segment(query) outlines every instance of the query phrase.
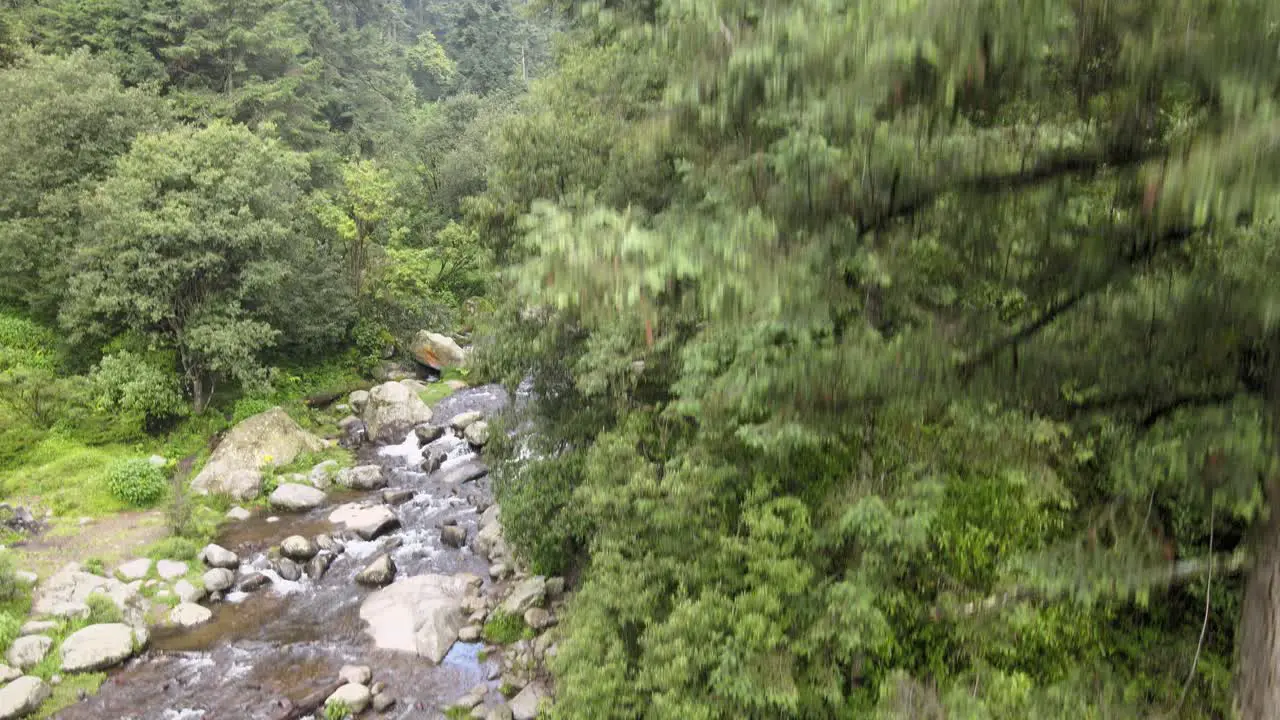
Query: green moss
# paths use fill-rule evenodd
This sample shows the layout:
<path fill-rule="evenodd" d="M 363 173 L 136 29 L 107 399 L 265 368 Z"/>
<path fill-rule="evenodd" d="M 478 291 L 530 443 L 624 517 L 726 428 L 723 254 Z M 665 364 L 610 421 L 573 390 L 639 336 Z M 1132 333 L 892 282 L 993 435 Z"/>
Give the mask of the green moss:
<path fill-rule="evenodd" d="M 485 640 L 492 644 L 510 644 L 524 637 L 527 627 L 521 617 L 500 611 L 495 611 L 485 624 L 482 633 Z"/>
<path fill-rule="evenodd" d="M 79 701 L 81 694 L 91 695 L 96 693 L 106 678 L 106 674 L 102 672 L 89 673 L 64 676 L 63 681 L 58 685 L 53 687 L 51 696 L 32 717 L 38 720 L 53 718 L 56 714 Z"/>

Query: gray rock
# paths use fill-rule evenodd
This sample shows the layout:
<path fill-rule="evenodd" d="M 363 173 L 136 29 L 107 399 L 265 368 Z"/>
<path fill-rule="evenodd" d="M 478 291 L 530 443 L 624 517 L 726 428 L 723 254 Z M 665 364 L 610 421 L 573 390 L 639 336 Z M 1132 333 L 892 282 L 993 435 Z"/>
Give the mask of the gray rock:
<path fill-rule="evenodd" d="M 311 559 L 319 552 L 319 545 L 311 539 L 298 535 L 294 535 L 286 538 L 282 541 L 280 546 L 281 554 L 288 559 L 301 562 Z"/>
<path fill-rule="evenodd" d="M 526 579 L 516 584 L 501 605 L 500 609 L 507 614 L 521 616 L 529 609 L 543 604 L 546 595 L 545 578 L 541 576 L 535 576 Z"/>
<path fill-rule="evenodd" d="M 208 592 L 219 592 L 227 590 L 231 588 L 235 581 L 235 575 L 231 570 L 224 568 L 213 568 L 204 573 L 202 580 L 205 588 Z"/>
<path fill-rule="evenodd" d="M 487 466 L 476 460 L 469 460 L 447 470 L 438 478 L 439 482 L 448 485 L 459 485 L 482 477 L 488 473 Z"/>
<path fill-rule="evenodd" d="M 389 554 L 384 553 L 378 556 L 356 575 L 355 581 L 363 585 L 376 586 L 384 586 L 390 584 L 395 577 L 396 567 L 394 562 Z"/>
<path fill-rule="evenodd" d="M 445 427 L 437 425 L 426 424 L 416 426 L 414 430 L 421 446 L 433 442 L 443 436 L 445 431 Z"/>
<path fill-rule="evenodd" d="M 301 568 L 292 560 L 288 558 L 279 558 L 275 564 L 276 571 L 283 580 L 293 582 L 297 581 L 301 578 L 302 572 Z"/>
<path fill-rule="evenodd" d="M 502 704 L 489 709 L 484 720 L 513 720 L 513 712 L 509 706 Z"/>
<path fill-rule="evenodd" d="M 156 566 L 157 573 L 162 580 L 172 580 L 186 575 L 189 570 L 189 565 L 185 562 L 165 559 L 158 562 Z"/>
<path fill-rule="evenodd" d="M 338 679 L 346 683 L 353 683 L 363 685 L 368 685 L 372 678 L 372 669 L 368 666 L 345 665 L 339 670 Z"/>
<path fill-rule="evenodd" d="M 395 698 L 384 692 L 373 694 L 371 706 L 373 710 L 380 713 L 384 712 L 395 704 Z"/>
<path fill-rule="evenodd" d="M 367 439 L 367 429 L 364 421 L 354 416 L 348 416 L 337 423 L 341 433 L 339 441 L 339 446 L 353 450 L 359 448 Z"/>
<path fill-rule="evenodd" d="M 466 365 L 467 355 L 452 337 L 423 330 L 418 332 L 414 339 L 410 349 L 415 360 L 436 370 L 441 370 L 451 367 L 460 367 Z"/>
<path fill-rule="evenodd" d="M 336 460 L 326 460 L 312 467 L 308 474 L 308 479 L 311 484 L 320 489 L 325 489 L 331 485 L 334 477 L 340 469 Z"/>
<path fill-rule="evenodd" d="M 330 522 L 344 525 L 364 540 L 372 540 L 400 526 L 400 521 L 394 512 L 384 505 L 366 506 L 355 504 L 350 504 L 338 507 L 329 517 Z"/>
<path fill-rule="evenodd" d="M 19 584 L 26 587 L 31 587 L 37 584 L 38 580 L 38 576 L 34 572 L 19 570 L 14 573 L 14 578 L 17 582 Z"/>
<path fill-rule="evenodd" d="M 341 686 L 325 700 L 325 706 L 340 703 L 344 704 L 353 715 L 357 715 L 367 708 L 371 699 L 371 694 L 368 688 L 361 684 L 349 683 Z"/>
<path fill-rule="evenodd" d="M 53 643 L 52 638 L 44 635 L 30 635 L 20 637 L 14 640 L 6 654 L 6 659 L 10 665 L 24 671 L 38 664 L 47 654 Z"/>
<path fill-rule="evenodd" d="M 138 558 L 121 564 L 116 570 L 116 574 L 122 579 L 126 581 L 138 580 L 146 577 L 151 570 L 152 562 L 149 558 Z"/>
<path fill-rule="evenodd" d="M 509 703 L 514 720 L 534 720 L 538 717 L 539 705 L 543 698 L 550 697 L 547 688 L 540 682 L 532 682 L 525 686 Z"/>
<path fill-rule="evenodd" d="M 388 483 L 381 467 L 377 465 L 364 465 L 353 468 L 342 469 L 336 476 L 336 482 L 340 485 L 347 488 L 366 491 L 380 489 Z"/>
<path fill-rule="evenodd" d="M 473 445 L 478 446 L 482 446 L 486 444 L 489 438 L 489 426 L 487 422 L 481 420 L 473 423 L 467 426 L 464 432 L 464 436 L 467 441 Z"/>
<path fill-rule="evenodd" d="M 297 483 L 282 483 L 270 494 L 269 503 L 273 509 L 297 512 L 309 510 L 324 504 L 327 498 L 324 491 L 314 487 Z"/>
<path fill-rule="evenodd" d="M 504 563 L 495 563 L 489 567 L 488 572 L 494 579 L 499 580 L 506 578 L 507 576 L 511 574 L 510 568 Z"/>
<path fill-rule="evenodd" d="M 428 474 L 435 472 L 440 468 L 447 458 L 447 456 L 444 451 L 437 449 L 432 449 L 425 454 L 424 459 L 420 466 L 421 471 Z"/>
<path fill-rule="evenodd" d="M 231 429 L 219 444 L 204 467 L 191 483 L 191 488 L 199 494 L 218 493 L 229 494 L 239 500 L 252 499 L 260 491 L 261 469 L 269 464 L 286 465 L 305 452 L 318 452 L 325 447 L 321 439 L 303 429 L 281 409 L 277 407 L 246 419 Z M 257 484 L 234 476 L 238 473 L 257 474 Z"/>
<path fill-rule="evenodd" d="M 23 717 L 36 711 L 44 701 L 48 699 L 52 692 L 50 687 L 40 678 L 33 676 L 23 676 L 7 684 L 0 691 L 0 720 L 6 720 Z"/>
<path fill-rule="evenodd" d="M 37 589 L 33 604 L 33 615 L 75 618 L 87 617 L 89 613 L 87 602 L 90 595 L 97 593 L 105 594 L 120 610 L 126 622 L 133 625 L 145 625 L 146 601 L 139 592 L 140 583 L 125 583 L 113 578 L 106 578 L 83 571 L 78 563 L 70 563 L 49 578 Z"/>
<path fill-rule="evenodd" d="M 194 627 L 209 621 L 212 617 L 212 613 L 209 609 L 197 604 L 184 602 L 174 607 L 169 616 L 169 621 L 178 627 L 187 628 Z"/>
<path fill-rule="evenodd" d="M 343 551 L 342 545 L 327 534 L 320 534 L 315 537 L 316 545 L 322 550 L 337 554 Z"/>
<path fill-rule="evenodd" d="M 204 598 L 206 594 L 205 590 L 197 587 L 189 581 L 183 579 L 177 581 L 173 587 L 174 592 L 180 602 L 194 603 L 198 602 Z"/>
<path fill-rule="evenodd" d="M 403 384 L 396 382 L 386 382 L 371 389 L 367 406 L 362 414 L 369 438 L 373 443 L 384 444 L 398 442 L 404 438 L 411 428 L 430 422 L 432 415 L 430 410 L 417 394 Z"/>
<path fill-rule="evenodd" d="M 472 424 L 482 419 L 483 415 L 480 411 L 470 411 L 457 414 L 450 419 L 449 423 L 450 427 L 456 431 L 463 431 Z"/>
<path fill-rule="evenodd" d="M 463 582 L 448 575 L 426 574 L 402 579 L 369 595 L 360 608 L 360 619 L 367 622 L 377 648 L 415 653 L 437 663 L 441 662 L 455 641 L 464 623 L 461 602 L 468 592 L 468 586 Z"/>
<path fill-rule="evenodd" d="M 383 503 L 394 506 L 405 503 L 413 499 L 415 493 L 412 489 L 406 488 L 391 489 L 384 490 L 382 495 Z"/>
<path fill-rule="evenodd" d="M 270 578 L 261 573 L 255 572 L 246 576 L 240 581 L 238 589 L 243 592 L 253 592 L 271 583 Z"/>
<path fill-rule="evenodd" d="M 536 607 L 532 607 L 525 611 L 524 616 L 525 624 L 536 631 L 542 630 L 556 623 L 550 613 L 544 609 Z"/>
<path fill-rule="evenodd" d="M 441 528 L 441 541 L 444 545 L 455 548 L 460 548 L 465 544 L 466 538 L 466 532 L 465 528 L 454 525 Z"/>
<path fill-rule="evenodd" d="M 334 554 L 329 551 L 321 551 L 307 562 L 305 569 L 307 575 L 313 580 L 317 581 L 321 579 L 327 571 L 335 558 Z"/>
<path fill-rule="evenodd" d="M 57 621 L 43 620 L 34 620 L 25 622 L 21 627 L 19 633 L 21 636 L 47 633 L 54 630 L 58 627 Z"/>
<path fill-rule="evenodd" d="M 369 392 L 364 390 L 356 390 L 349 395 L 348 402 L 352 408 L 357 413 L 362 413 L 369 399 Z"/>
<path fill-rule="evenodd" d="M 200 552 L 199 559 L 208 566 L 214 568 L 221 568 L 234 569 L 238 567 L 240 563 L 239 557 L 233 552 L 216 544 L 209 544 Z"/>
<path fill-rule="evenodd" d="M 230 520 L 239 522 L 249 519 L 251 516 L 251 512 L 241 507 L 237 506 L 231 508 L 226 514 L 226 518 Z"/>
<path fill-rule="evenodd" d="M 61 668 L 63 672 L 81 672 L 105 669 L 120 663 L 134 654 L 135 648 L 144 644 L 133 628 L 121 623 L 91 625 L 75 632 L 64 640 L 61 646 L 62 663 Z"/>
<path fill-rule="evenodd" d="M 478 641 L 482 634 L 482 628 L 477 625 L 469 625 L 460 629 L 458 633 L 458 640 L 462 642 L 472 643 Z"/>
<path fill-rule="evenodd" d="M 0 685 L 11 682 L 24 674 L 19 670 L 8 665 L 0 664 Z"/>

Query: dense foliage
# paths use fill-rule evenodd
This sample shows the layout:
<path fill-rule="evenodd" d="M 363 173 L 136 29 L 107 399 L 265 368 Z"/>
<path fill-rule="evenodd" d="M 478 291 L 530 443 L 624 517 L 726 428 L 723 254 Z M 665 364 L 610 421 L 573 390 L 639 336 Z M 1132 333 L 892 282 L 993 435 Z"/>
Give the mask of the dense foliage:
<path fill-rule="evenodd" d="M 163 471 L 145 458 L 136 458 L 117 463 L 108 469 L 106 480 L 111 493 L 119 499 L 134 506 L 144 507 L 153 504 L 164 494 L 167 484 Z"/>
<path fill-rule="evenodd" d="M 1268 590 L 1280 571 L 1275 416 L 1277 264 L 1273 165 L 1280 9 L 1275 3 L 1082 2 L 874 3 L 757 0 L 565 3 L 576 28 L 557 73 L 538 83 L 525 111 L 506 124 L 487 192 L 470 206 L 492 249 L 511 265 L 508 306 L 486 358 L 512 382 L 532 373 L 538 434 L 508 451 L 499 491 L 509 535 L 542 572 L 581 572 L 581 584 L 557 659 L 557 718 L 1100 717 L 1273 717 L 1280 712 L 1277 609 Z"/>

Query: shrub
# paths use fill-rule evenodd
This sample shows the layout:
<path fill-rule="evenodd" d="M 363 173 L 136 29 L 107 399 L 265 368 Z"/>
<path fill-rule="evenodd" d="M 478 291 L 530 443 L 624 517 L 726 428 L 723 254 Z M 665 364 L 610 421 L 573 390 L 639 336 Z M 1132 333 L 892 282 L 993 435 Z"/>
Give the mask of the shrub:
<path fill-rule="evenodd" d="M 109 468 L 107 474 L 107 485 L 112 495 L 121 501 L 137 506 L 147 506 L 152 504 L 164 494 L 166 486 L 166 479 L 162 470 L 150 463 L 147 459 L 137 458 L 116 463 Z"/>
<path fill-rule="evenodd" d="M 258 397 L 243 397 L 236 401 L 232 413 L 232 424 L 238 423 L 248 418 L 271 409 L 276 403 L 266 398 Z"/>
<path fill-rule="evenodd" d="M 126 418 L 135 418 L 148 428 L 155 428 L 172 418 L 182 417 L 188 410 L 176 375 L 144 357 L 128 351 L 121 351 L 104 357 L 94 369 L 91 375 L 98 405 L 103 410 L 119 412 Z"/>
<path fill-rule="evenodd" d="M 512 643 L 520 639 L 523 635 L 526 627 L 521 617 L 500 611 L 495 611 L 484 625 L 483 632 L 484 639 L 489 643 L 503 645 Z"/>
<path fill-rule="evenodd" d="M 106 576 L 105 563 L 102 558 L 94 556 L 86 559 L 83 566 L 85 571 L 97 575 Z"/>
<path fill-rule="evenodd" d="M 174 536 L 163 539 L 150 546 L 146 552 L 146 556 L 154 560 L 169 559 L 192 561 L 196 559 L 203 546 L 198 540 L 185 537 Z"/>
<path fill-rule="evenodd" d="M 18 637 L 24 618 L 16 613 L 9 611 L 0 612 L 0 650 L 7 649 L 12 642 Z"/>
<path fill-rule="evenodd" d="M 121 622 L 123 618 L 121 610 L 110 597 L 101 593 L 89 594 L 85 601 L 90 610 L 86 623 L 87 625 L 107 623 L 116 623 Z"/>
<path fill-rule="evenodd" d="M 324 711 L 324 720 L 344 720 L 351 715 L 350 709 L 345 702 L 339 701 L 326 704 Z"/>

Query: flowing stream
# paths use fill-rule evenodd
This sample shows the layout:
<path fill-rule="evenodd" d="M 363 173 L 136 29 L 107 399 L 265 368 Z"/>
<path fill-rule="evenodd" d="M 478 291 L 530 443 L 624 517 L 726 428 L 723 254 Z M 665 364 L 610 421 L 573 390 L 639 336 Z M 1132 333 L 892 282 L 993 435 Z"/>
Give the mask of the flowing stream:
<path fill-rule="evenodd" d="M 383 464 L 389 478 L 388 488 L 411 488 L 415 498 L 395 508 L 403 527 L 373 541 L 343 538 L 346 546 L 320 581 L 286 582 L 267 567 L 266 551 L 290 535 L 334 534 L 338 529 L 326 519 L 337 504 L 380 494 L 330 490 L 328 504 L 308 513 L 278 515 L 278 521 L 268 523 L 266 510 L 225 528 L 217 542 L 240 555 L 243 573 L 254 568 L 271 578 L 272 585 L 248 594 L 232 592 L 224 602 L 212 604 L 213 620 L 190 630 L 154 629 L 149 651 L 110 674 L 99 693 L 56 715 L 63 720 L 278 720 L 295 716 L 295 707 L 331 687 L 343 664 L 367 665 L 397 701 L 381 718 L 440 718 L 442 707 L 480 683 L 495 685 L 495 661 L 479 662 L 481 644 L 456 642 L 440 666 L 414 655 L 375 649 L 358 614 L 361 602 L 372 590 L 354 582 L 354 576 L 381 550 L 399 542 L 392 555 L 400 578 L 427 573 L 474 573 L 489 582 L 486 561 L 466 546 L 457 549 L 441 544 L 438 525 L 452 518 L 474 538 L 481 510 L 491 501 L 488 477 L 459 485 L 443 484 L 439 479 L 462 464 L 478 461 L 468 444 L 450 430 L 424 449 L 412 431 L 401 445 L 362 448 L 360 462 Z M 433 422 L 443 424 L 459 413 L 478 409 L 488 417 L 508 405 L 508 396 L 499 385 L 461 390 L 433 407 Z M 449 459 L 430 476 L 417 470 L 425 450 L 443 449 Z"/>

